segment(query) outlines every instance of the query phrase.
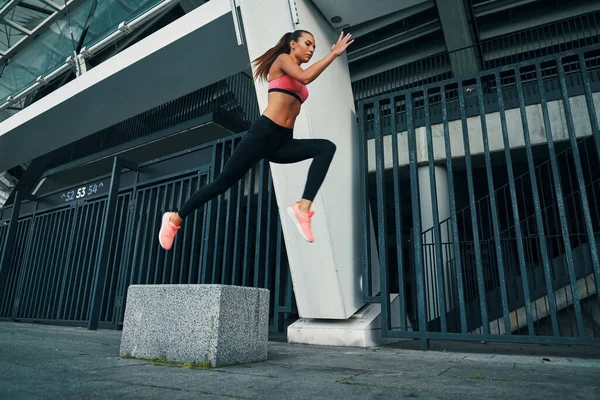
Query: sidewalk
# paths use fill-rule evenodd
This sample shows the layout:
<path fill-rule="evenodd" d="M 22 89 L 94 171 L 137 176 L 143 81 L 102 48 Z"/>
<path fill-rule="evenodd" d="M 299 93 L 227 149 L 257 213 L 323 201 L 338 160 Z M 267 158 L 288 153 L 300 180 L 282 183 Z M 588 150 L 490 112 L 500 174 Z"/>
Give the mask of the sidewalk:
<path fill-rule="evenodd" d="M 433 351 L 424 352 L 417 350 L 418 342 L 410 341 L 375 349 L 337 348 L 288 344 L 275 341 L 269 342 L 269 357 L 265 362 L 209 370 L 191 369 L 119 357 L 120 331 L 91 331 L 81 328 L 0 322 L 0 398 L 5 399 L 101 399 L 124 398 L 157 399 L 392 399 L 405 398 L 442 399 L 482 398 L 499 399 L 600 399 L 600 349 L 596 347 L 508 345 L 432 342 Z"/>

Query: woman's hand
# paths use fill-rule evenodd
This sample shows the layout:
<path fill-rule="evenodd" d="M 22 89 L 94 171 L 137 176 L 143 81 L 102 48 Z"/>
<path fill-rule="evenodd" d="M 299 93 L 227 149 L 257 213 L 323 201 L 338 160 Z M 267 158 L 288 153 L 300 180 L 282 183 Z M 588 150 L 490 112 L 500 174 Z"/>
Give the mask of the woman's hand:
<path fill-rule="evenodd" d="M 332 46 L 331 51 L 333 53 L 337 56 L 340 56 L 346 50 L 349 45 L 353 43 L 354 39 L 350 40 L 351 36 L 349 33 L 344 36 L 343 37 L 344 34 L 342 30 L 338 39 L 337 43 L 336 43 Z"/>

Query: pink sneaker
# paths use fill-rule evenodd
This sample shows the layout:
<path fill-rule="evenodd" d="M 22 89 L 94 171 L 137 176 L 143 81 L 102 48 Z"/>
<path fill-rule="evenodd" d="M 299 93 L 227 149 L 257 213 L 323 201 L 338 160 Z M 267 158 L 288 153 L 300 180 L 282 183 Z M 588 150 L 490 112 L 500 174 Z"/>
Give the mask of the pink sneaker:
<path fill-rule="evenodd" d="M 307 241 L 311 242 L 315 241 L 311 230 L 311 219 L 315 212 L 312 210 L 307 213 L 300 211 L 299 207 L 299 203 L 297 203 L 287 208 L 287 213 L 292 219 L 297 229 L 300 233 Z"/>
<path fill-rule="evenodd" d="M 170 222 L 170 217 L 176 213 L 172 212 L 165 212 L 162 217 L 162 224 L 159 233 L 159 241 L 161 246 L 166 250 L 170 250 L 173 244 L 175 235 L 180 228 L 180 226 L 177 226 Z"/>

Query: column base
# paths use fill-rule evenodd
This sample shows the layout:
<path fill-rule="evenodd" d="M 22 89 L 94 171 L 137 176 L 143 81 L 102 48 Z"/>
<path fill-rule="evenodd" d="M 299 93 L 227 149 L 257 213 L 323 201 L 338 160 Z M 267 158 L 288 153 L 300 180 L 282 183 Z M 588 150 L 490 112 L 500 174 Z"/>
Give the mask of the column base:
<path fill-rule="evenodd" d="M 396 338 L 384 338 L 381 334 L 381 303 L 372 303 L 365 305 L 347 320 L 330 320 L 301 318 L 288 327 L 288 343 L 364 348 L 373 347 L 394 343 L 406 339 Z M 392 321 L 392 327 L 399 326 L 399 294 L 390 295 Z M 409 323 L 406 329 L 413 330 Z"/>

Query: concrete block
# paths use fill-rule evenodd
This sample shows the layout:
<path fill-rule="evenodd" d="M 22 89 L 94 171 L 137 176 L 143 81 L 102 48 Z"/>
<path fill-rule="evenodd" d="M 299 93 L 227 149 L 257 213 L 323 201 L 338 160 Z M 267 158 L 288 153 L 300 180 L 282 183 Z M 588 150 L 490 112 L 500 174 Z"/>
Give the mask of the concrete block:
<path fill-rule="evenodd" d="M 120 355 L 128 354 L 136 358 L 157 358 L 178 362 L 209 363 L 213 367 L 266 360 L 267 354 L 269 303 L 269 291 L 264 289 L 234 286 L 209 284 L 207 285 L 133 285 L 129 287 L 120 349 Z"/>

